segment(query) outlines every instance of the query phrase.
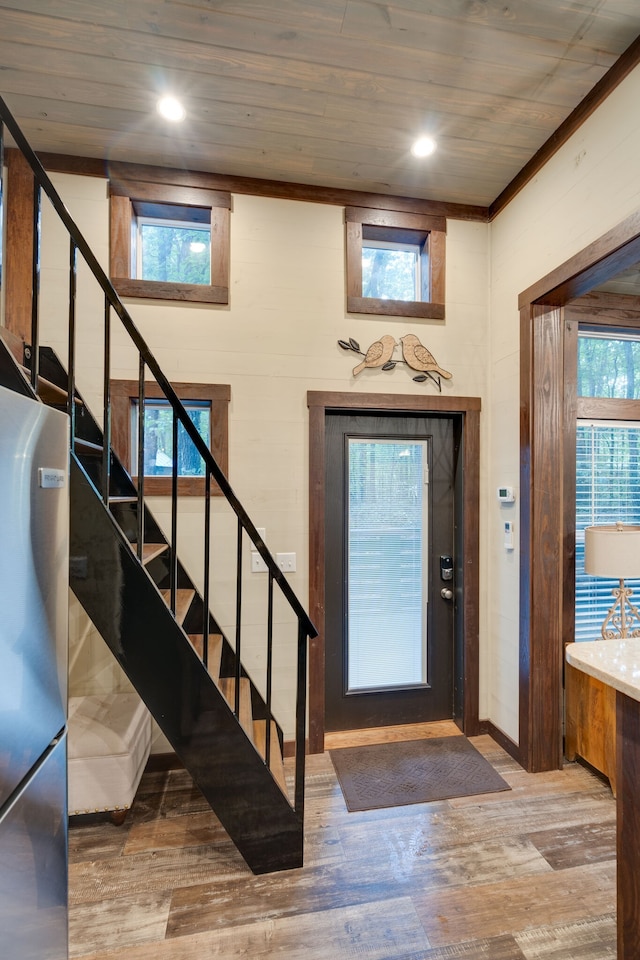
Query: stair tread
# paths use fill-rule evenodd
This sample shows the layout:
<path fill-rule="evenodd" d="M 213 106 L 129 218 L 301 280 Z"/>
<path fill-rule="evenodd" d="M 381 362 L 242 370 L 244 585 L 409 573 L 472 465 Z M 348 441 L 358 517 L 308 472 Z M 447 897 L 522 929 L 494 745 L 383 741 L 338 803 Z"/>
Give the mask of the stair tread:
<path fill-rule="evenodd" d="M 269 766 L 274 778 L 280 787 L 283 793 L 287 796 L 287 788 L 283 761 L 276 723 L 271 720 L 270 757 L 270 761 Z M 256 720 L 253 722 L 254 736 L 254 742 L 257 749 L 264 759 L 266 755 L 266 720 Z"/>
<path fill-rule="evenodd" d="M 68 396 L 67 390 L 58 386 L 45 378 L 39 375 L 37 379 L 36 392 L 39 397 L 46 403 L 54 405 L 59 405 L 66 404 Z M 20 368 L 26 379 L 30 382 L 31 376 L 30 369 L 20 364 Z M 77 397 L 75 397 L 75 403 L 82 405 L 82 401 Z"/>
<path fill-rule="evenodd" d="M 219 677 L 222 651 L 222 634 L 209 633 L 208 656 L 208 673 L 217 681 Z M 189 639 L 200 658 L 203 659 L 203 634 L 189 634 Z"/>
<path fill-rule="evenodd" d="M 168 550 L 168 544 L 164 543 L 152 544 L 154 543 L 143 543 L 143 550 L 142 563 L 145 565 L 149 563 L 155 558 Z M 133 542 L 131 545 L 133 551 L 137 554 L 137 543 Z"/>
<path fill-rule="evenodd" d="M 135 496 L 122 495 L 120 496 L 109 496 L 109 502 L 116 504 L 133 503 L 137 503 L 138 498 Z"/>
<path fill-rule="evenodd" d="M 74 437 L 74 448 L 76 452 L 86 455 L 102 455 L 104 449 L 102 445 L 78 437 Z"/>
<path fill-rule="evenodd" d="M 192 601 L 195 595 L 195 590 L 183 588 L 176 589 L 176 605 L 175 618 L 178 623 L 182 625 Z M 160 591 L 167 605 L 170 606 L 171 600 L 171 591 L 167 589 Z"/>
<path fill-rule="evenodd" d="M 239 721 L 249 738 L 253 743 L 254 735 L 250 683 L 247 677 L 240 677 L 240 696 Z M 219 685 L 222 692 L 232 709 L 235 709 L 235 677 L 224 677 L 219 679 Z"/>

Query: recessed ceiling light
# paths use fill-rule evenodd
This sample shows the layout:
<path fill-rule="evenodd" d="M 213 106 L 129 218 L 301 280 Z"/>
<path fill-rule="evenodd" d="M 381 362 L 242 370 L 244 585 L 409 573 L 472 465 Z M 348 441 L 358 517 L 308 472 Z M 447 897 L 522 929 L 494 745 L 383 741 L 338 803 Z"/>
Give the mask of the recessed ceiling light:
<path fill-rule="evenodd" d="M 168 120 L 175 122 L 182 121 L 186 115 L 186 111 L 180 102 L 175 98 L 171 96 L 166 96 L 158 100 L 157 109 L 161 116 Z"/>
<path fill-rule="evenodd" d="M 426 136 L 422 136 L 415 141 L 411 148 L 411 151 L 413 155 L 420 158 L 430 156 L 437 148 L 437 143 L 433 138 Z"/>

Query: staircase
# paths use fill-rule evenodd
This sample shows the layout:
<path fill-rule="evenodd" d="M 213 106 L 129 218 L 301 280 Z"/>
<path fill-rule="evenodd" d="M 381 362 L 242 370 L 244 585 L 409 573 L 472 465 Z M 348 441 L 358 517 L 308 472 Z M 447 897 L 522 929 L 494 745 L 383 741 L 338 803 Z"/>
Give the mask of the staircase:
<path fill-rule="evenodd" d="M 39 344 L 38 230 L 33 250 L 23 252 L 33 261 L 33 314 L 31 343 L 27 346 L 0 327 L 0 384 L 67 411 L 71 422 L 70 479 L 70 586 L 254 874 L 302 866 L 303 838 L 307 642 L 317 632 L 140 334 L 5 105 L 0 98 L 0 172 L 1 168 L 5 126 L 34 172 L 36 210 L 43 190 L 69 234 L 69 333 L 67 370 L 52 350 Z M 110 347 L 114 318 L 126 332 L 138 354 L 139 410 L 144 409 L 145 390 L 150 378 L 158 385 L 173 411 L 173 444 L 171 534 L 166 537 L 148 508 L 144 492 L 144 417 L 139 417 L 137 481 L 136 485 L 111 448 Z M 77 259 L 83 258 L 104 295 L 104 406 L 100 423 L 94 418 L 75 385 Z M 271 711 L 275 591 L 287 602 L 297 637 L 297 686 L 295 716 L 295 776 L 291 798 L 284 771 L 282 729 Z M 178 423 L 205 464 L 202 592 L 196 586 L 171 545 L 178 543 Z M 236 550 L 228 562 L 236 565 L 235 634 L 228 638 L 210 610 L 209 595 L 211 551 L 211 490 L 216 484 L 236 518 Z M 247 546 L 261 555 L 267 567 L 264 673 L 255 683 L 242 663 L 242 564 Z"/>

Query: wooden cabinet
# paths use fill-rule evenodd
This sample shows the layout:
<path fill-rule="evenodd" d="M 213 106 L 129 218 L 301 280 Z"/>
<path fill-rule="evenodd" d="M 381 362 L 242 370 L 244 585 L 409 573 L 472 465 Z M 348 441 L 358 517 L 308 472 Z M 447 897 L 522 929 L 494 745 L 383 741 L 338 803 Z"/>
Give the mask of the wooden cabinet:
<path fill-rule="evenodd" d="M 578 755 L 608 778 L 614 795 L 616 797 L 616 692 L 613 688 L 573 667 L 567 663 L 565 667 L 565 755 L 568 760 L 575 760 Z"/>

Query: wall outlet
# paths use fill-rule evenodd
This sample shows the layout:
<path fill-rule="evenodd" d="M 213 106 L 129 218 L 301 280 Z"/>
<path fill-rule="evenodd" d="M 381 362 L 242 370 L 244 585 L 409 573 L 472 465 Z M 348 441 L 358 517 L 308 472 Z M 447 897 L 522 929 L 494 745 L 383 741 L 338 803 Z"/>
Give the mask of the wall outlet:
<path fill-rule="evenodd" d="M 251 551 L 251 573 L 263 572 L 267 572 L 267 566 L 261 556 L 257 551 Z"/>
<path fill-rule="evenodd" d="M 286 573 L 296 571 L 296 553 L 276 553 L 276 561 L 281 570 Z"/>

